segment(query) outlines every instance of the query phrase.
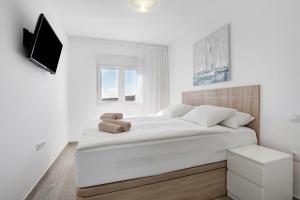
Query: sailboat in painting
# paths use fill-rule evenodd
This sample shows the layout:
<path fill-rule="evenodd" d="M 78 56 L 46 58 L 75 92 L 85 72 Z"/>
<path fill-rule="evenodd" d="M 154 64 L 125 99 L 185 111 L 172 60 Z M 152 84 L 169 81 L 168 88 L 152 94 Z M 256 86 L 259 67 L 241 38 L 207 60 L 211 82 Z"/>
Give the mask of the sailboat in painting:
<path fill-rule="evenodd" d="M 193 74 L 197 76 L 197 79 L 202 79 L 211 77 L 215 76 L 215 72 L 213 63 L 212 62 L 212 57 L 211 48 L 209 44 L 208 40 L 206 40 L 205 51 L 204 63 L 201 65 L 199 73 Z"/>
<path fill-rule="evenodd" d="M 200 85 L 219 82 L 230 80 L 229 57 L 229 52 L 228 29 L 228 25 L 222 29 L 217 30 L 217 31 L 206 38 L 196 43 L 194 47 L 194 71 L 193 82 L 195 86 Z"/>

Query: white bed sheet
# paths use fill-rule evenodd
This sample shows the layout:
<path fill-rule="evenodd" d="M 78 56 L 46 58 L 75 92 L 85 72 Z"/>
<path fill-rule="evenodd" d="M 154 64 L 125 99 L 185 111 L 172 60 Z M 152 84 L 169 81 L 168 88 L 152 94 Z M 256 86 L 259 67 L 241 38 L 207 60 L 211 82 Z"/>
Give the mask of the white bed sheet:
<path fill-rule="evenodd" d="M 207 134 L 199 134 L 185 135 L 152 140 L 145 140 L 130 142 L 126 139 L 124 143 L 116 143 L 103 145 L 100 141 L 99 135 L 94 135 L 93 129 L 87 129 L 80 141 L 75 156 L 75 170 L 76 180 L 78 187 L 86 187 L 120 181 L 149 176 L 156 175 L 210 163 L 226 160 L 226 153 L 227 149 L 250 144 L 257 143 L 255 132 L 251 129 L 244 127 L 234 129 L 217 126 L 209 129 L 216 131 L 216 133 L 210 132 Z M 80 144 L 86 136 L 89 139 Z M 91 141 L 94 136 L 96 142 Z"/>
<path fill-rule="evenodd" d="M 97 121 L 85 130 L 80 140 L 78 145 L 77 150 L 84 150 L 93 148 L 98 147 L 102 147 L 116 145 L 127 144 L 141 142 L 145 142 L 161 140 L 168 139 L 191 136 L 207 134 L 214 133 L 224 133 L 229 131 L 224 129 L 220 126 L 208 127 L 203 127 L 198 124 L 183 120 L 184 119 L 158 116 L 147 116 L 143 117 L 128 118 L 124 120 L 129 121 L 133 124 L 129 132 L 118 134 L 114 134 L 103 132 L 99 132 L 97 126 L 98 122 Z"/>

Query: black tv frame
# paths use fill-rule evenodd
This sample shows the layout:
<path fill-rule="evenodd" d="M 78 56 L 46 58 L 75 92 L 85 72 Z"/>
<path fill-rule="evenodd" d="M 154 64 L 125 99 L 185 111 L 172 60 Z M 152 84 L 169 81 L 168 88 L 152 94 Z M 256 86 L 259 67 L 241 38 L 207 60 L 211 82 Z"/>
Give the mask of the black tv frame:
<path fill-rule="evenodd" d="M 25 49 L 27 56 L 28 59 L 39 67 L 51 73 L 51 74 L 55 74 L 56 72 L 53 71 L 38 61 L 33 58 L 32 55 L 34 51 L 35 46 L 38 36 L 42 24 L 42 20 L 46 20 L 50 27 L 53 31 L 56 37 L 59 39 L 59 38 L 50 24 L 43 13 L 42 12 L 39 16 L 34 32 L 35 33 L 31 33 L 28 29 L 24 28 L 23 29 L 23 45 L 25 48 Z M 63 44 L 59 41 L 61 44 L 63 49 Z"/>

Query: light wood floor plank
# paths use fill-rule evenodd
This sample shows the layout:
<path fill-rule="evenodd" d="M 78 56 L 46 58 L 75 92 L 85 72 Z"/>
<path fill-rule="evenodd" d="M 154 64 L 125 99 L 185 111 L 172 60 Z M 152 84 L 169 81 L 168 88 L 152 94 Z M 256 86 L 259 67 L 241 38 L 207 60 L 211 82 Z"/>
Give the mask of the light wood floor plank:
<path fill-rule="evenodd" d="M 76 144 L 72 143 L 67 146 L 43 178 L 39 185 L 37 189 L 33 191 L 29 197 L 25 200 L 75 200 L 76 192 L 76 187 L 74 175 L 74 156 Z M 221 197 L 214 200 L 232 200 L 228 197 Z"/>

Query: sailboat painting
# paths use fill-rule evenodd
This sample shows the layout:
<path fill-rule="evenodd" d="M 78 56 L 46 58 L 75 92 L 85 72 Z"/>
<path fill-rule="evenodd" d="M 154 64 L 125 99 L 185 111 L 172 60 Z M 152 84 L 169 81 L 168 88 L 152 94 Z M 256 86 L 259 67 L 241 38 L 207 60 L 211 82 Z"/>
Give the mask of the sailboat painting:
<path fill-rule="evenodd" d="M 193 85 L 196 86 L 203 85 L 231 80 L 230 60 L 229 37 L 229 25 L 225 25 L 227 26 L 222 27 L 201 40 L 200 40 L 194 44 L 193 55 Z"/>

